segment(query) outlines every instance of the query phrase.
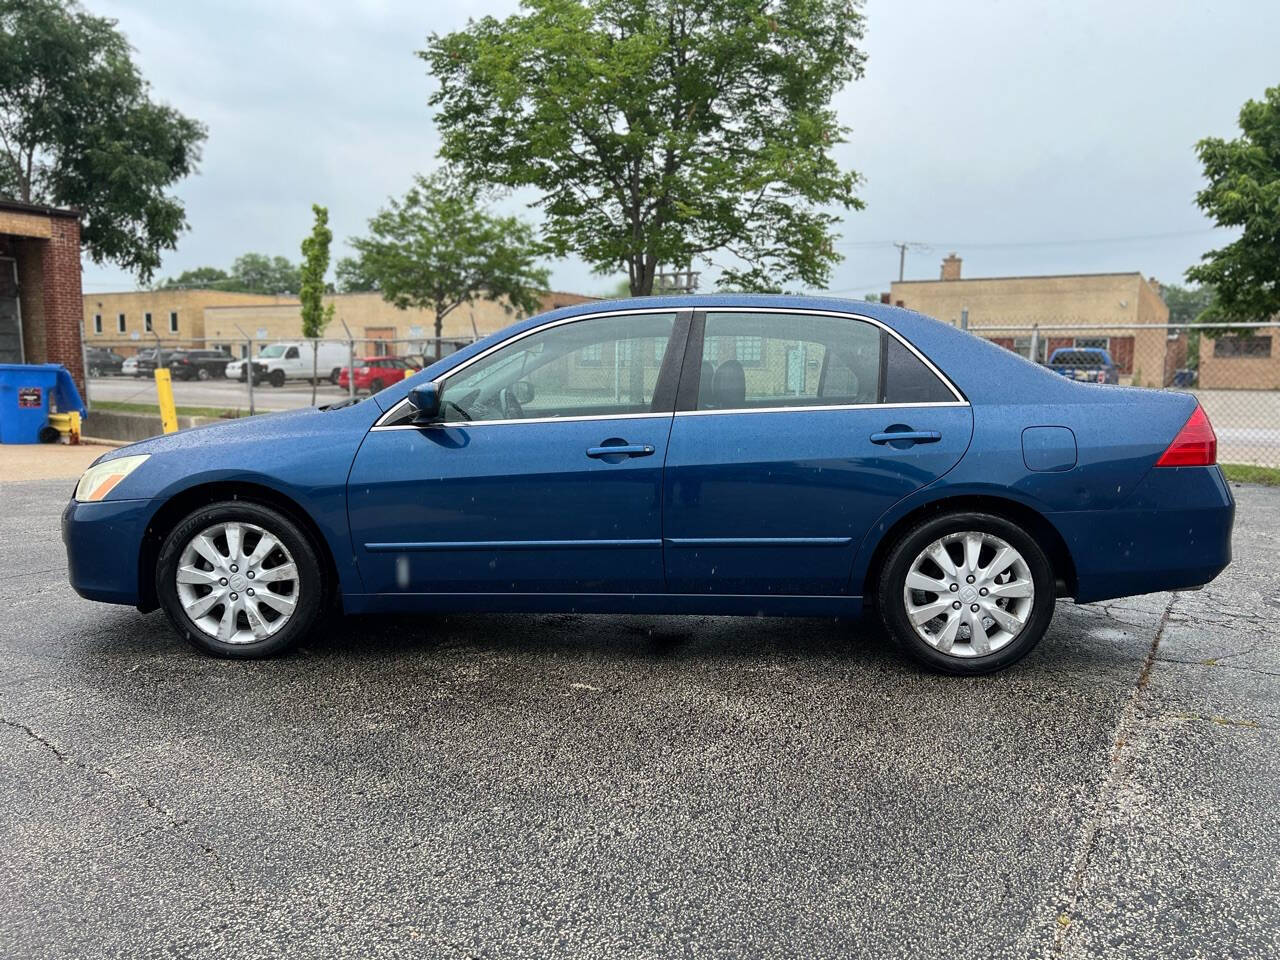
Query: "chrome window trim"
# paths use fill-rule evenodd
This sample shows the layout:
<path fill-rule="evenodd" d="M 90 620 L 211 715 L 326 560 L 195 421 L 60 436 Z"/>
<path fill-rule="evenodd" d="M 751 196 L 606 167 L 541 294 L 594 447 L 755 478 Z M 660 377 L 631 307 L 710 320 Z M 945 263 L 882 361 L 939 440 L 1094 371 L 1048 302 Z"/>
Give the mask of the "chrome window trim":
<path fill-rule="evenodd" d="M 676 417 L 693 416 L 708 416 L 732 414 L 783 413 L 808 412 L 827 412 L 843 410 L 875 409 L 934 408 L 961 408 L 970 406 L 969 401 L 935 401 L 929 402 L 879 403 L 863 403 L 828 405 L 798 405 L 778 407 L 736 408 L 681 411 L 675 413 Z"/>
<path fill-rule="evenodd" d="M 725 306 L 707 307 L 687 305 L 668 309 L 634 308 L 586 314 L 543 323 L 495 344 L 443 374 L 433 382 L 441 384 L 488 355 L 536 333 L 571 323 L 627 315 L 677 314 L 690 310 L 704 313 L 750 313 L 822 316 L 857 320 L 868 323 L 893 337 L 922 362 L 952 393 L 956 400 L 912 403 L 871 403 L 677 411 L 673 412 L 529 418 L 479 421 L 453 421 L 429 425 L 387 424 L 409 400 L 404 398 L 378 418 L 371 430 L 421 429 L 447 426 L 460 427 L 647 418 L 681 416 L 697 416 L 747 413 L 798 412 L 872 408 L 891 409 L 945 407 L 967 407 L 971 405 L 950 379 L 908 340 L 891 327 L 876 318 L 853 312 L 795 307 Z"/>
<path fill-rule="evenodd" d="M 464 428 L 518 424 L 557 423 L 572 422 L 653 419 L 671 419 L 673 412 L 654 413 L 649 411 L 641 413 L 591 415 L 467 421 L 463 420 L 422 424 L 407 424 L 375 425 L 372 430 L 380 431 L 401 430 L 419 430 L 435 428 Z M 384 418 L 391 414 L 407 401 L 402 401 L 385 414 Z"/>

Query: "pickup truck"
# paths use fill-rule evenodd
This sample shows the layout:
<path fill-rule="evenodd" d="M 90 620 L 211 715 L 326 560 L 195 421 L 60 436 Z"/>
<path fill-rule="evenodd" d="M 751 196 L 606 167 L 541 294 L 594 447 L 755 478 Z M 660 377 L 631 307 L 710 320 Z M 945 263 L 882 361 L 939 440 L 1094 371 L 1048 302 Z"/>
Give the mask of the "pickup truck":
<path fill-rule="evenodd" d="M 1050 356 L 1047 365 L 1049 369 L 1071 380 L 1109 384 L 1118 384 L 1118 370 L 1110 354 L 1106 349 L 1098 348 L 1066 347 L 1054 350 Z"/>

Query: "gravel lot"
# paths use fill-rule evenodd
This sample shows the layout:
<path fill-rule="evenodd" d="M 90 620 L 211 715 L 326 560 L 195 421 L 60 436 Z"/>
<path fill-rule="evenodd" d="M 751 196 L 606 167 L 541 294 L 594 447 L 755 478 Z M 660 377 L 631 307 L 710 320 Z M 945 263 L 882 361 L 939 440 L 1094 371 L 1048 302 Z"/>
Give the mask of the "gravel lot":
<path fill-rule="evenodd" d="M 897 657 L 879 635 L 860 624 L 708 618 L 440 616 L 339 621 L 297 655 L 265 664 L 206 660 L 175 641 L 161 616 L 79 600 L 68 587 L 57 523 L 70 480 L 0 483 L 3 678 L 0 688 L 0 954 L 11 957 L 386 957 L 1016 957 L 1237 958 L 1275 956 L 1280 948 L 1280 584 L 1280 490 L 1239 487 L 1235 564 L 1205 592 L 1060 609 L 1050 636 L 1034 655 L 1004 675 L 972 680 L 927 676 Z"/>

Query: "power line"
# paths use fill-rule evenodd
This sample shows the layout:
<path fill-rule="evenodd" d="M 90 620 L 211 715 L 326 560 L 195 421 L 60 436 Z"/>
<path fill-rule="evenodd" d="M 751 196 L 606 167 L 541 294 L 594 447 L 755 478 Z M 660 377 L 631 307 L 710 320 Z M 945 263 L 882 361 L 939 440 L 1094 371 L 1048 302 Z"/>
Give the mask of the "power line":
<path fill-rule="evenodd" d="M 928 245 L 955 248 L 988 249 L 1022 247 L 1073 246 L 1095 244 L 1140 242 L 1202 235 L 1218 232 L 1220 228 L 1209 227 L 1191 230 L 1113 237 L 989 242 L 975 241 L 928 241 Z M 850 248 L 869 248 L 891 246 L 901 249 L 904 244 L 891 240 L 870 240 L 866 241 L 842 241 L 834 244 L 839 247 Z"/>

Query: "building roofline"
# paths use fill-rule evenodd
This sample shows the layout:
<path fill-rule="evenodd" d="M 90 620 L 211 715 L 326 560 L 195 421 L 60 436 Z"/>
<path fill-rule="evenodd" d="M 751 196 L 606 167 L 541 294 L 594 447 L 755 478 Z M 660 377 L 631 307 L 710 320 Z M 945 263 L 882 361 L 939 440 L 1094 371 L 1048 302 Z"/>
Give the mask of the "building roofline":
<path fill-rule="evenodd" d="M 81 211 L 73 208 L 61 208 L 24 202 L 6 198 L 0 198 L 0 210 L 5 210 L 40 215 L 79 220 L 81 219 Z"/>
<path fill-rule="evenodd" d="M 1076 273 L 1043 275 L 1020 275 L 981 277 L 967 277 L 945 280 L 939 278 L 924 280 L 899 280 L 891 282 L 891 286 L 898 285 L 932 283 L 959 284 L 972 282 L 1024 280 L 1066 279 L 1105 277 L 1138 277 L 1145 280 L 1144 275 L 1139 271 L 1124 271 L 1118 272 Z"/>

